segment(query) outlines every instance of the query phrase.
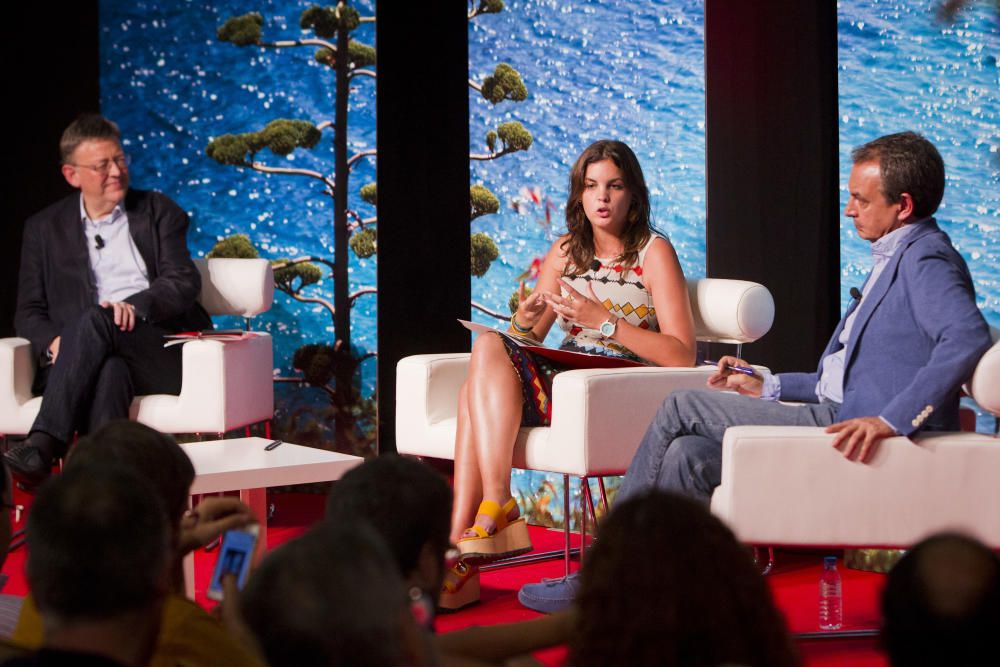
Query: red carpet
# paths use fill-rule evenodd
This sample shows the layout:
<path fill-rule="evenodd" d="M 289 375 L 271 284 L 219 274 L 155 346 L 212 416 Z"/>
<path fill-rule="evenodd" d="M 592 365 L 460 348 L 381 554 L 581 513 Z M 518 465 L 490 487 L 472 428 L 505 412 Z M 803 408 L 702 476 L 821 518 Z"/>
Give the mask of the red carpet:
<path fill-rule="evenodd" d="M 445 632 L 475 625 L 485 625 L 535 618 L 537 614 L 521 606 L 515 597 L 521 584 L 563 575 L 563 564 L 561 559 L 485 572 L 482 576 L 482 603 L 457 613 L 439 616 L 438 631 Z M 779 551 L 775 570 L 767 577 L 779 607 L 785 613 L 791 632 L 817 632 L 817 588 L 824 552 Z M 832 637 L 797 642 L 807 667 L 883 667 L 888 663 L 878 650 L 876 638 L 848 639 Z M 276 511 L 268 530 L 270 549 L 298 535 L 322 517 L 325 499 L 323 495 L 291 493 L 275 495 Z M 873 628 L 878 625 L 878 597 L 884 576 L 846 569 L 840 566 L 843 581 L 845 630 Z M 3 569 L 10 579 L 2 592 L 11 594 L 25 594 L 27 589 L 23 574 L 25 551 L 23 547 L 10 555 Z M 217 553 L 200 551 L 196 555 L 196 600 L 207 607 L 213 604 L 203 596 Z M 562 548 L 562 532 L 533 527 L 530 534 L 537 550 L 545 551 Z M 561 665 L 566 651 L 560 648 L 539 653 L 536 657 L 548 665 Z"/>

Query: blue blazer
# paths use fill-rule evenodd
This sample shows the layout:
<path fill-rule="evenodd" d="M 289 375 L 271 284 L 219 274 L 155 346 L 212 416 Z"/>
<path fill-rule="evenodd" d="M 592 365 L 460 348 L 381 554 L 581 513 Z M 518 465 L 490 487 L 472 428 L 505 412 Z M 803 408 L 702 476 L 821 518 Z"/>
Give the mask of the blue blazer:
<path fill-rule="evenodd" d="M 977 307 L 970 274 L 964 261 L 952 246 L 949 238 L 931 218 L 912 224 L 919 225 L 903 241 L 868 294 L 860 303 L 855 299 L 836 328 L 822 356 L 816 373 L 779 373 L 782 400 L 817 402 L 815 387 L 822 371 L 822 359 L 840 348 L 838 340 L 848 315 L 859 308 L 846 348 L 843 402 L 838 414 L 838 420 L 879 415 L 905 436 L 919 430 L 958 430 L 958 402 L 960 385 L 970 378 L 978 361 L 991 344 L 988 326 Z"/>

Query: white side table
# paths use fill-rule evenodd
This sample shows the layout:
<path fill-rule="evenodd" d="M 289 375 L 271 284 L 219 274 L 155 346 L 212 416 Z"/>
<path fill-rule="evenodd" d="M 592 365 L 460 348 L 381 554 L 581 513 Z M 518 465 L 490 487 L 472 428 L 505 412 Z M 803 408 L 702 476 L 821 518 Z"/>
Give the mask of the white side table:
<path fill-rule="evenodd" d="M 267 546 L 267 514 L 266 489 L 270 487 L 337 480 L 347 471 L 363 462 L 363 458 L 288 443 L 284 443 L 269 452 L 264 449 L 272 440 L 257 437 L 186 443 L 181 446 L 194 464 L 195 479 L 190 491 L 191 495 L 239 490 L 241 500 L 248 505 L 260 523 L 258 558 Z M 185 557 L 184 571 L 187 597 L 194 598 L 194 568 L 193 555 Z"/>

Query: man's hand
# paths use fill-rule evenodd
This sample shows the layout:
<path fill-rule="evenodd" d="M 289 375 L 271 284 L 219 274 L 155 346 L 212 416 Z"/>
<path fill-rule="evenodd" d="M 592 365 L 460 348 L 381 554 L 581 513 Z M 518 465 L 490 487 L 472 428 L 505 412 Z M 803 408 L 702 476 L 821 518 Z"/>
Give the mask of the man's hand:
<path fill-rule="evenodd" d="M 763 385 L 763 378 L 758 374 L 750 375 L 732 370 L 731 366 L 751 367 L 747 361 L 733 356 L 724 356 L 719 360 L 717 371 L 708 378 L 707 384 L 710 388 L 720 390 L 733 390 L 742 395 L 757 397 L 761 396 Z"/>
<path fill-rule="evenodd" d="M 59 353 L 61 338 L 60 336 L 56 336 L 50 344 L 48 348 L 51 363 L 55 364 L 57 358 Z"/>
<path fill-rule="evenodd" d="M 897 435 L 893 429 L 879 417 L 860 417 L 833 424 L 827 427 L 826 432 L 838 434 L 832 444 L 836 449 L 844 444 L 843 455 L 849 459 L 860 444 L 857 461 L 866 462 L 874 453 L 882 439 Z"/>
<path fill-rule="evenodd" d="M 113 310 L 114 320 L 115 325 L 119 327 L 121 331 L 133 331 L 136 320 L 135 309 L 133 305 L 127 302 L 117 302 L 101 301 L 100 306 L 104 308 L 109 308 Z"/>
<path fill-rule="evenodd" d="M 224 497 L 208 496 L 193 510 L 186 513 L 181 522 L 181 531 L 179 543 L 179 556 L 183 556 L 190 552 L 211 542 L 228 530 L 240 528 L 256 521 L 249 508 L 236 497 Z"/>

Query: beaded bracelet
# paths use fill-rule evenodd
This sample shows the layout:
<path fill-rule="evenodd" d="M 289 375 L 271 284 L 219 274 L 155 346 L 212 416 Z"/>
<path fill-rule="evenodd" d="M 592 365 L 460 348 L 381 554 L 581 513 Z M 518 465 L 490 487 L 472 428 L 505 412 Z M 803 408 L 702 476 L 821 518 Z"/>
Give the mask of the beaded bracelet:
<path fill-rule="evenodd" d="M 511 315 L 510 321 L 510 325 L 513 330 L 517 333 L 523 335 L 527 335 L 531 333 L 532 329 L 531 327 L 522 327 L 517 323 L 516 318 L 516 312 Z"/>

